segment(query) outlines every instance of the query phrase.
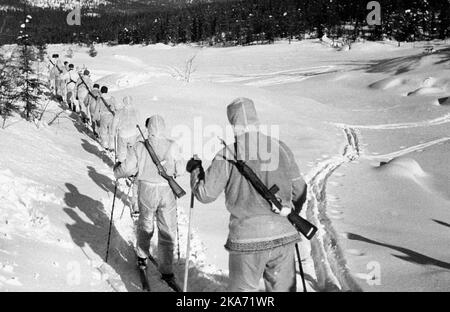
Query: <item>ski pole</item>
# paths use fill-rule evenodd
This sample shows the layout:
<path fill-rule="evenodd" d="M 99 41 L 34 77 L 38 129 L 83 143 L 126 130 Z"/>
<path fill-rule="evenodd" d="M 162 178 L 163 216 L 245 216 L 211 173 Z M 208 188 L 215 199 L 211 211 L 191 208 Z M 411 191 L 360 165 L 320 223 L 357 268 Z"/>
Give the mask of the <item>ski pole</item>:
<path fill-rule="evenodd" d="M 179 227 L 178 210 L 178 206 L 176 212 L 177 216 L 176 214 L 177 222 L 177 252 L 178 262 L 180 262 L 180 242 L 179 231 Z"/>
<path fill-rule="evenodd" d="M 113 201 L 111 212 L 109 228 L 108 237 L 107 248 L 105 260 L 106 264 L 108 261 L 109 251 L 111 236 L 111 232 L 113 223 L 113 219 L 115 206 L 116 197 L 118 186 L 118 182 L 116 179 L 115 184 L 115 185 Z M 117 139 L 115 135 L 114 140 L 114 144 L 115 150 L 116 152 L 116 144 L 117 146 L 116 139 Z M 115 159 L 117 162 L 117 154 L 115 151 Z"/>
<path fill-rule="evenodd" d="M 189 268 L 190 248 L 190 241 L 192 226 L 192 218 L 193 214 L 194 202 L 195 197 L 193 192 L 191 192 L 191 199 L 190 206 L 188 230 L 187 243 L 186 261 L 185 264 L 185 272 L 184 279 L 183 292 L 187 292 L 188 272 Z"/>
<path fill-rule="evenodd" d="M 298 243 L 296 243 L 295 246 L 298 260 L 300 273 L 302 281 L 303 288 L 303 292 L 305 292 L 306 294 L 307 290 L 305 280 L 302 264 L 302 262 L 299 249 Z"/>
<path fill-rule="evenodd" d="M 129 196 L 130 192 L 134 186 L 135 180 L 133 180 L 132 184 L 130 186 L 126 195 L 126 199 L 129 199 Z M 121 214 L 120 219 L 122 219 L 125 209 L 126 205 L 126 203 L 124 203 L 123 206 Z M 130 207 L 130 212 L 131 210 L 131 205 Z"/>
<path fill-rule="evenodd" d="M 117 186 L 118 184 L 116 179 L 114 194 L 113 202 L 112 207 L 110 219 L 109 229 L 107 246 L 107 250 L 105 260 L 106 264 L 108 262 L 109 250 L 110 245 L 111 233 L 113 221 L 114 212 L 116 197 L 117 190 Z"/>

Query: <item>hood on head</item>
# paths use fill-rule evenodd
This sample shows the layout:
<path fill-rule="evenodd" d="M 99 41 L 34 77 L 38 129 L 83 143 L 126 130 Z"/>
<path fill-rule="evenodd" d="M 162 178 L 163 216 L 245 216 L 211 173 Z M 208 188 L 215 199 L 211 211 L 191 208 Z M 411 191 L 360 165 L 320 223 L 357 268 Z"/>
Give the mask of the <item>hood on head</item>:
<path fill-rule="evenodd" d="M 128 107 L 132 105 L 132 97 L 130 96 L 125 96 L 123 99 L 123 103 L 124 107 Z"/>
<path fill-rule="evenodd" d="M 255 106 L 253 101 L 247 98 L 236 98 L 227 108 L 227 113 L 228 119 L 231 125 L 236 129 L 240 129 L 245 132 L 249 126 L 258 126 L 259 122 Z"/>
<path fill-rule="evenodd" d="M 163 118 L 162 117 L 158 115 L 154 115 L 148 119 L 148 122 L 147 127 L 149 135 L 156 136 L 164 136 L 164 135 L 166 128 L 165 122 Z"/>
<path fill-rule="evenodd" d="M 130 107 L 131 107 L 131 103 L 132 99 L 130 96 L 127 96 L 123 97 L 122 101 L 117 101 L 115 106 L 116 110 L 126 109 Z"/>

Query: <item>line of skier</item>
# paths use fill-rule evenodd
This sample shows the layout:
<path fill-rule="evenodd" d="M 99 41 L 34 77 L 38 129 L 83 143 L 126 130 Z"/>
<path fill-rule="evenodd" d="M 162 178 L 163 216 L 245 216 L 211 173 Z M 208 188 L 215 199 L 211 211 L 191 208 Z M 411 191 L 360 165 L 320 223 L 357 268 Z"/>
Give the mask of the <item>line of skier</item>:
<path fill-rule="evenodd" d="M 56 97 L 73 111 L 79 114 L 81 119 L 92 131 L 106 151 L 114 152 L 116 164 L 114 170 L 117 179 L 126 177 L 131 193 L 131 208 L 134 218 L 138 215 L 136 234 L 137 238 L 136 252 L 138 259 L 138 266 L 146 268 L 147 262 L 150 257 L 150 242 L 154 232 L 154 222 L 156 221 L 158 229 L 158 250 L 159 270 L 162 275 L 162 279 L 173 288 L 181 290 L 176 282 L 173 267 L 173 257 L 177 228 L 177 203 L 170 188 L 158 172 L 139 137 L 137 114 L 130 96 L 126 96 L 120 101 L 109 95 L 107 87 L 92 82 L 89 70 L 76 71 L 73 65 L 61 61 L 58 54 L 54 54 L 50 63 L 50 85 Z M 169 175 L 176 177 L 180 171 L 181 159 L 175 142 L 167 138 L 165 123 L 161 116 L 155 115 L 146 120 L 148 138 L 162 162 Z"/>
<path fill-rule="evenodd" d="M 121 101 L 117 101 L 114 97 L 108 94 L 108 87 L 93 83 L 88 69 L 76 70 L 73 64 L 61 61 L 58 54 L 53 54 L 50 61 L 49 78 L 50 87 L 57 99 L 66 105 L 69 109 L 78 114 L 85 125 L 92 130 L 95 136 L 105 150 L 112 152 L 117 144 L 116 156 L 118 161 L 122 161 L 125 159 L 128 145 L 134 145 L 139 137 L 136 128 L 137 121 L 136 112 L 133 106 L 132 97 L 124 97 Z"/>
<path fill-rule="evenodd" d="M 202 161 L 196 156 L 187 162 L 185 171 L 179 148 L 176 143 L 168 137 L 164 119 L 157 114 L 146 119 L 147 138 L 139 138 L 137 115 L 129 95 L 118 101 L 108 94 L 108 87 L 93 84 L 88 70 L 77 73 L 72 64 L 62 63 L 56 53 L 52 58 L 50 73 L 50 82 L 56 96 L 63 100 L 73 111 L 78 112 L 87 125 L 96 133 L 102 146 L 107 150 L 116 152 L 115 179 L 133 178 L 134 205 L 131 209 L 139 215 L 136 232 L 137 237 L 136 250 L 138 267 L 146 269 L 148 260 L 152 258 L 149 246 L 157 224 L 158 231 L 158 267 L 164 281 L 174 288 L 178 288 L 174 273 L 174 247 L 177 240 L 177 197 L 158 165 L 164 167 L 164 174 L 174 178 L 186 171 L 190 173 L 192 194 L 198 201 L 207 204 L 216 200 L 221 193 L 225 193 L 225 205 L 230 214 L 229 233 L 225 247 L 229 253 L 229 291 L 258 291 L 260 280 L 264 279 L 267 291 L 296 291 L 295 248 L 302 273 L 301 262 L 297 244 L 301 238 L 299 231 L 309 239 L 315 234 L 314 226 L 306 227 L 306 221 L 298 216 L 306 200 L 307 186 L 299 170 L 292 152 L 285 143 L 258 131 L 258 117 L 253 101 L 246 98 L 237 98 L 227 108 L 228 119 L 234 130 L 235 141 L 218 152 L 207 171 L 203 169 Z M 307 230 L 302 232 L 292 221 L 293 214 L 300 219 L 300 227 Z M 267 163 L 275 160 L 277 164 L 274 168 L 268 169 Z M 147 144 L 151 146 L 159 160 L 154 159 Z M 268 186 L 266 194 L 260 191 L 262 185 Z"/>

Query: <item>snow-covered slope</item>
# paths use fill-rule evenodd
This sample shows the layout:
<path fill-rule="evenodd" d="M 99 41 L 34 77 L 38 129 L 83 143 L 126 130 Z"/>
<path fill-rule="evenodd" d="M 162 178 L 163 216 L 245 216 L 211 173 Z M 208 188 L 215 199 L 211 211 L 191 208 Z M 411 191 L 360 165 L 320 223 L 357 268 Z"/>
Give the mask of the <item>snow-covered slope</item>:
<path fill-rule="evenodd" d="M 160 114 L 165 118 L 173 136 L 182 145 L 185 159 L 197 152 L 208 164 L 219 146 L 216 135 L 227 137 L 226 105 L 240 95 L 254 99 L 262 124 L 290 146 L 310 186 L 306 215 L 319 226 L 319 235 L 310 243 L 303 241 L 301 250 L 310 290 L 449 290 L 448 263 L 449 186 L 449 107 L 438 100 L 448 96 L 448 45 L 436 43 L 437 53 L 424 54 L 420 44 L 396 47 L 396 43 L 357 43 L 348 51 L 339 52 L 315 41 L 279 42 L 274 45 L 226 48 L 172 47 L 159 44 L 150 46 L 97 46 L 97 58 L 88 57 L 87 48 L 71 47 L 75 53 L 71 62 L 80 67 L 87 66 L 98 82 L 109 87 L 115 97 L 132 95 L 142 123 L 149 115 Z M 132 226 L 127 215 L 120 219 L 123 203 L 119 200 L 115 223 L 113 256 L 110 265 L 103 264 L 113 185 L 110 159 L 101 152 L 97 144 L 81 132 L 77 123 L 65 117 L 51 126 L 38 129 L 21 121 L 0 132 L 0 151 L 5 157 L 0 160 L 0 170 L 2 205 L 0 226 L 2 262 L 0 286 L 4 289 L 54 289 L 57 284 L 60 290 L 137 290 L 139 286 L 132 255 Z M 223 290 L 226 284 L 228 255 L 223 247 L 227 234 L 228 215 L 222 197 L 212 205 L 196 205 L 194 212 L 195 246 L 191 290 Z M 73 261 L 81 264 L 80 271 L 89 276 L 107 272 L 110 277 L 103 283 L 89 278 L 77 286 L 66 286 L 67 273 L 73 271 Z M 180 233 L 186 233 L 186 214 L 190 200 L 186 197 L 180 200 Z M 186 61 L 195 56 L 189 84 L 185 74 Z M 58 52 L 64 56 L 69 46 L 55 45 L 49 47 L 49 53 Z M 184 189 L 189 189 L 188 175 L 179 180 Z M 155 290 L 164 290 L 164 285 L 158 284 L 156 273 L 151 277 L 158 285 Z M 183 259 L 176 272 L 182 278 Z M 182 237 L 182 259 L 186 238 Z M 122 186 L 120 198 L 128 189 Z M 47 284 L 41 276 L 50 276 Z M 32 255 L 41 260 L 34 264 Z"/>
<path fill-rule="evenodd" d="M 129 188 L 121 184 L 117 197 L 109 262 L 105 263 L 109 219 L 113 201 L 114 181 L 112 174 L 112 160 L 88 134 L 77 120 L 77 116 L 66 111 L 50 126 L 37 127 L 21 120 L 13 121 L 7 129 L 0 131 L 0 152 L 2 156 L 0 164 L 0 291 L 139 291 L 141 286 L 135 267 L 133 223 L 128 212 L 129 203 L 126 194 Z M 202 263 L 203 247 L 194 232 L 191 276 L 192 284 L 191 291 L 221 290 L 220 276 L 215 278 L 211 272 L 217 273 Z M 169 291 L 168 287 L 160 281 L 155 267 L 150 267 L 152 291 Z M 180 244 L 186 246 L 187 219 L 180 209 Z M 53 101 L 43 119 L 47 123 L 62 109 Z M 181 280 L 185 254 L 182 250 L 177 272 Z"/>

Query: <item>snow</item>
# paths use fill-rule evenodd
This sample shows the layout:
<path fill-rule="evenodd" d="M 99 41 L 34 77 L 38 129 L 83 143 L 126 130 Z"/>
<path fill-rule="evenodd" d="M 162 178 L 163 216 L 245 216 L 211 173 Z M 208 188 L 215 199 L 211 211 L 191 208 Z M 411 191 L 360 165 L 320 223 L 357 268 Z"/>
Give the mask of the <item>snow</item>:
<path fill-rule="evenodd" d="M 215 136 L 230 138 L 227 133 L 226 106 L 236 97 L 245 96 L 254 99 L 263 125 L 278 127 L 281 139 L 291 147 L 310 187 L 304 215 L 319 226 L 318 235 L 311 242 L 303 241 L 300 245 L 309 290 L 318 291 L 353 290 L 376 291 L 399 290 L 425 290 L 444 291 L 450 289 L 448 235 L 450 193 L 449 134 L 450 114 L 448 105 L 436 105 L 441 98 L 448 97 L 448 44 L 434 41 L 435 53 L 425 55 L 421 43 L 398 46 L 396 42 L 362 42 L 353 44 L 351 50 L 339 51 L 314 40 L 289 43 L 282 41 L 273 45 L 224 48 L 205 48 L 183 45 L 173 47 L 161 44 L 146 46 L 96 46 L 98 56 L 91 58 L 86 47 L 63 45 L 49 45 L 49 53 L 64 55 L 70 47 L 74 53 L 71 62 L 80 67 L 86 66 L 99 83 L 108 86 L 115 98 L 132 95 L 142 123 L 149 115 L 158 114 L 165 118 L 172 135 L 182 145 L 185 161 L 195 152 L 202 157 L 207 165 L 220 145 Z M 20 121 L 0 132 L 0 197 L 2 201 L 0 213 L 0 290 L 139 291 L 139 278 L 134 268 L 133 225 L 127 212 L 126 185 L 121 185 L 116 206 L 110 264 L 103 263 L 114 184 L 111 169 L 112 161 L 84 131 L 73 115 L 67 112 L 51 126 L 40 127 Z M 207 205 L 195 203 L 193 222 L 194 229 L 189 291 L 223 291 L 227 285 L 228 255 L 223 247 L 228 231 L 228 217 L 222 195 L 215 203 Z M 176 264 L 178 281 L 182 282 L 185 254 L 189 195 L 179 200 L 179 222 L 181 238 L 181 261 Z M 153 267 L 149 278 L 156 291 L 168 291 Z M 190 83 L 183 78 L 187 60 L 195 55 Z M 50 120 L 61 109 L 54 103 L 43 119 Z M 189 178 L 187 174 L 178 180 L 185 190 L 189 190 Z"/>

